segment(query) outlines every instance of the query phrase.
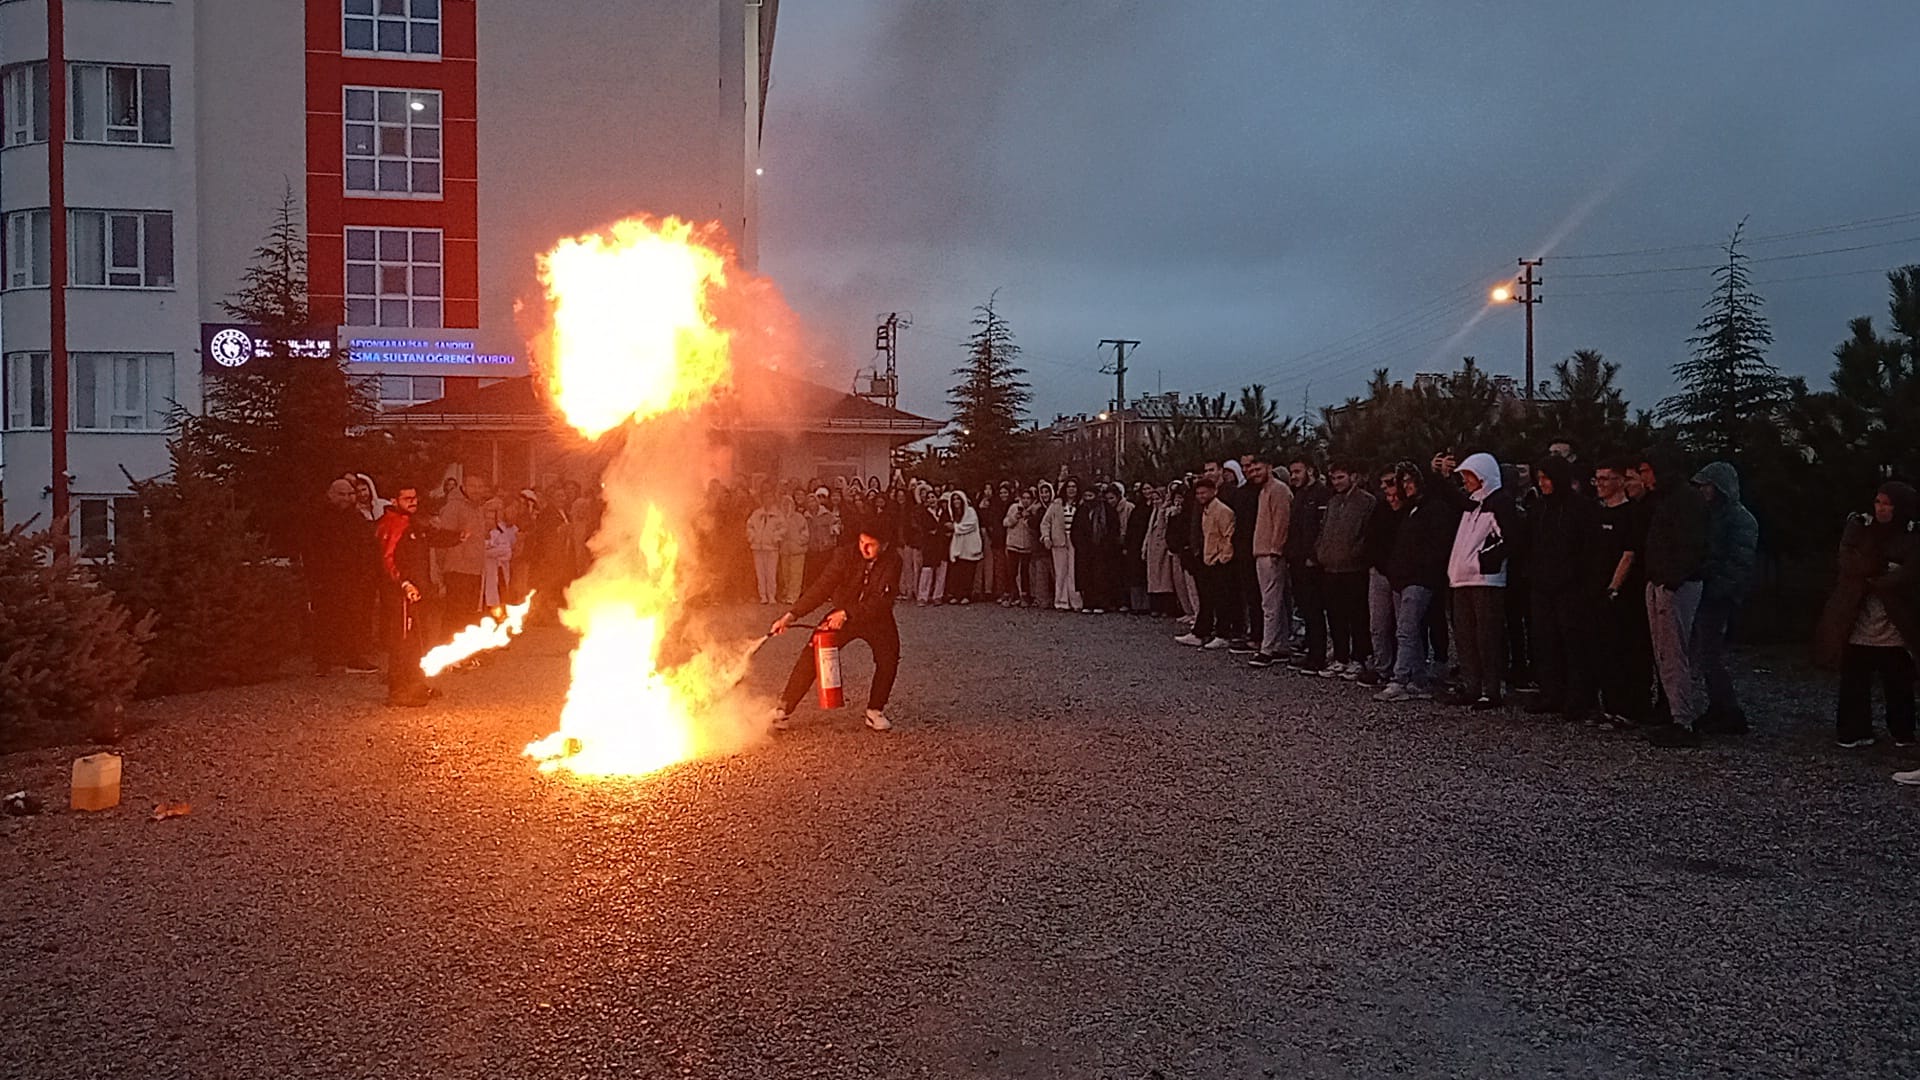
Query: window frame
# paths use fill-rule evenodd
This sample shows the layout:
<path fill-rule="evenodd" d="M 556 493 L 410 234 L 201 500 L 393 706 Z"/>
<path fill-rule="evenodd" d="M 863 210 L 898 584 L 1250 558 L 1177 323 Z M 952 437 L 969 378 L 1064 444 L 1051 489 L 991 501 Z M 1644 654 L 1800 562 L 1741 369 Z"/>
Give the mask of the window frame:
<path fill-rule="evenodd" d="M 52 427 L 52 403 L 51 352 L 43 350 L 19 350 L 0 356 L 0 394 L 6 399 L 0 405 L 0 429 L 9 432 L 50 431 Z M 35 373 L 39 376 L 38 396 L 41 413 L 40 422 L 34 423 L 33 410 Z M 22 360 L 26 365 L 22 375 Z"/>
<path fill-rule="evenodd" d="M 349 198 L 445 201 L 445 94 L 432 88 L 353 85 L 342 88 L 343 194 Z M 383 187 L 384 167 L 398 164 L 405 171 L 406 188 Z M 432 190 L 416 189 L 416 168 L 432 165 Z M 383 150 L 383 138 L 397 130 L 404 152 L 395 154 Z M 400 102 L 399 120 L 381 118 L 384 105 L 396 99 Z M 418 151 L 416 136 L 431 132 L 432 156 Z M 356 107 L 355 95 L 369 95 L 364 109 Z M 365 170 L 366 183 L 357 187 L 355 180 L 361 169 Z M 428 109 L 422 102 L 431 100 L 431 119 L 419 119 Z"/>
<path fill-rule="evenodd" d="M 76 351 L 69 354 L 69 433 L 142 434 L 167 431 L 167 417 L 178 389 L 178 373 L 175 353 L 123 351 Z M 142 407 L 137 410 L 125 407 L 119 375 L 124 361 L 137 361 L 139 366 Z M 105 369 L 105 379 L 97 369 L 88 380 L 82 377 L 82 364 L 96 364 Z M 92 407 L 83 410 L 81 397 L 83 386 L 93 387 Z M 166 387 L 160 388 L 154 372 L 164 368 Z M 93 426 L 83 426 L 82 420 L 87 414 L 94 417 Z M 138 420 L 140 425 L 114 423 L 122 419 Z"/>
<path fill-rule="evenodd" d="M 395 373 L 368 376 L 377 381 L 372 388 L 380 412 L 394 411 L 442 399 L 446 396 L 445 376 L 402 374 Z M 386 392 L 389 380 L 408 379 L 409 396 L 389 398 Z M 422 382 L 437 383 L 439 390 L 429 396 L 421 396 L 420 390 Z"/>
<path fill-rule="evenodd" d="M 8 148 L 47 143 L 50 139 L 50 67 L 47 61 L 41 60 L 9 65 L 0 70 L 0 111 L 7 117 L 0 147 Z"/>
<path fill-rule="evenodd" d="M 438 62 L 444 58 L 445 0 L 342 0 L 342 55 L 412 60 L 418 62 Z M 400 28 L 404 47 L 395 48 L 382 44 L 382 33 L 396 25 Z M 416 48 L 421 33 L 431 33 L 431 48 Z M 364 30 L 367 34 L 365 45 L 354 42 L 356 30 Z M 390 3 L 398 4 L 400 12 L 387 12 L 380 9 Z M 418 14 L 423 8 L 432 8 L 432 14 Z"/>
<path fill-rule="evenodd" d="M 171 291 L 177 288 L 176 262 L 178 254 L 171 210 L 105 208 L 77 208 L 69 210 L 68 244 L 69 288 Z M 80 246 L 83 240 L 80 217 L 96 215 L 101 219 L 97 233 L 102 245 L 98 260 L 101 272 L 99 281 L 80 281 L 83 265 L 92 266 L 91 260 L 83 264 Z M 130 219 L 136 231 L 134 263 L 116 262 L 116 239 L 119 227 Z M 156 221 L 165 221 L 166 264 L 164 275 L 160 274 L 153 258 Z M 116 276 L 136 278 L 136 282 L 116 281 Z M 9 282 L 14 268 L 9 263 Z"/>
<path fill-rule="evenodd" d="M 0 228 L 0 244 L 5 250 L 5 276 L 0 282 L 5 291 L 50 287 L 51 281 L 51 213 L 49 208 L 24 208 L 7 212 L 4 217 L 4 228 Z M 25 275 L 19 283 L 15 282 L 16 274 Z"/>
<path fill-rule="evenodd" d="M 69 63 L 68 86 L 70 119 L 67 137 L 72 144 L 91 145 L 171 147 L 173 143 L 171 70 L 169 66 L 86 61 Z M 132 73 L 134 79 L 132 104 L 135 114 L 131 125 L 116 123 L 111 104 L 114 72 Z M 148 84 L 158 81 L 166 95 L 165 138 L 147 139 L 150 101 Z M 97 88 L 100 134 L 98 138 L 86 137 L 82 130 L 87 115 L 80 101 L 84 80 L 90 77 L 92 87 Z M 130 133 L 131 137 L 115 138 L 115 131 Z"/>
<path fill-rule="evenodd" d="M 391 329 L 445 329 L 445 232 L 441 229 L 392 228 L 348 225 L 343 231 L 345 326 Z M 404 235 L 406 252 L 404 259 L 388 258 L 382 246 L 394 235 Z M 387 303 L 404 303 L 408 314 L 405 324 L 384 321 L 384 308 Z M 408 288 L 405 293 L 385 291 L 387 272 L 397 270 L 404 274 Z M 438 280 L 435 293 L 418 292 L 420 278 L 429 270 Z M 372 273 L 372 292 L 355 289 L 356 270 Z M 367 238 L 373 243 L 372 257 L 355 257 L 356 240 Z M 359 321 L 353 314 L 356 303 L 371 303 L 373 320 Z M 420 321 L 421 306 L 429 304 L 437 306 L 437 317 L 430 322 Z M 431 236 L 435 258 L 429 259 L 421 257 L 421 240 Z"/>

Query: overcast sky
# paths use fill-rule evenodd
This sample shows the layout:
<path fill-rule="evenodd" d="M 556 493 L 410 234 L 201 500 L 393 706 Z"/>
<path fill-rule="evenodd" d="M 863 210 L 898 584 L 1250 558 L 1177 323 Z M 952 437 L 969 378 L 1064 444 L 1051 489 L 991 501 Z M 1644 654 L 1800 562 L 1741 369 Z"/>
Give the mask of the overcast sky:
<path fill-rule="evenodd" d="M 971 309 L 995 290 L 1027 357 L 1037 418 L 1103 408 L 1114 391 L 1094 344 L 1103 337 L 1137 338 L 1128 391 L 1215 391 L 1259 380 L 1291 411 L 1343 400 L 1383 365 L 1399 379 L 1476 355 L 1489 370 L 1520 374 L 1523 314 L 1512 306 L 1483 311 L 1486 289 L 1513 273 L 1518 255 L 1546 255 L 1536 338 L 1540 369 L 1584 346 L 1621 363 L 1628 396 L 1642 407 L 1663 396 L 1712 281 L 1704 271 L 1573 278 L 1714 262 L 1711 247 L 1599 260 L 1572 256 L 1717 242 L 1745 215 L 1750 235 L 1766 237 L 1907 214 L 1907 220 L 1751 244 L 1756 259 L 1868 245 L 1873 247 L 1755 264 L 1776 333 L 1775 363 L 1822 384 L 1850 316 L 1885 313 L 1883 269 L 1920 258 L 1919 4 L 1906 0 L 1557 3 L 997 0 L 786 0 L 781 10 L 763 152 L 761 260 L 821 342 L 845 344 L 819 375 L 844 384 L 871 356 L 872 318 L 891 309 L 913 314 L 900 352 L 905 408 L 941 416 Z"/>

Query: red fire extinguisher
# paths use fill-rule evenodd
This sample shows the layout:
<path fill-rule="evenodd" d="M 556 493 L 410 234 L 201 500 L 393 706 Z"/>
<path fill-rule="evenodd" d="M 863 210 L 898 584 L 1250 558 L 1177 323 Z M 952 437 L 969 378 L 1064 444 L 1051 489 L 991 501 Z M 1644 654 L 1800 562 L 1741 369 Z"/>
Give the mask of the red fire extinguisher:
<path fill-rule="evenodd" d="M 818 680 L 818 706 L 823 709 L 836 709 L 843 707 L 845 699 L 840 658 L 840 634 L 836 631 L 822 628 L 813 633 L 811 643 L 814 651 Z"/>

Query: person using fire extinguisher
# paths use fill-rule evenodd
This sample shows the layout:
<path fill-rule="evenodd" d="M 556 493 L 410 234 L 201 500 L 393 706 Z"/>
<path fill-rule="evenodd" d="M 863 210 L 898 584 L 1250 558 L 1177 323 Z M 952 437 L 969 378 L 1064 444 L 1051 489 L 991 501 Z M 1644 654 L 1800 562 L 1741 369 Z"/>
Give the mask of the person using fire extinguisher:
<path fill-rule="evenodd" d="M 838 649 L 854 639 L 867 641 L 876 663 L 865 715 L 865 725 L 876 731 L 888 731 L 891 726 L 884 712 L 900 663 L 900 637 L 894 615 L 894 600 L 901 578 L 901 558 L 868 524 L 859 532 L 857 547 L 837 549 L 828 567 L 790 610 L 771 625 L 770 636 L 781 635 L 798 618 L 827 603 L 831 605 L 816 634 L 814 645 L 798 657 L 770 724 L 776 730 L 785 730 L 795 707 L 816 679 L 817 670 L 824 667 L 832 677 L 838 675 Z M 831 664 L 822 666 L 818 653 L 835 649 Z M 838 685 L 823 686 L 823 691 L 839 692 Z"/>
<path fill-rule="evenodd" d="M 376 527 L 385 576 L 381 597 L 388 647 L 388 705 L 400 707 L 424 707 L 432 694 L 419 663 L 426 650 L 426 635 L 434 629 L 429 619 L 431 548 L 451 548 L 468 538 L 464 534 L 435 527 L 419 511 L 418 487 L 409 484 L 400 488 Z"/>

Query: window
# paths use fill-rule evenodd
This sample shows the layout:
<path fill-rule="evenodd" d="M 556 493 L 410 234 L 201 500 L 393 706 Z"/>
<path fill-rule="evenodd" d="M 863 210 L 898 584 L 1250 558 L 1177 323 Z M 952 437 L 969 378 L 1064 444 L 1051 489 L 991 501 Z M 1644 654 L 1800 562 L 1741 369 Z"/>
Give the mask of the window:
<path fill-rule="evenodd" d="M 18 352 L 4 356 L 5 429 L 11 431 L 50 429 L 51 424 L 50 403 L 50 371 L 49 354 L 44 352 Z"/>
<path fill-rule="evenodd" d="M 437 56 L 440 52 L 440 0 L 344 0 L 343 46 L 346 51 L 408 54 L 416 56 Z"/>
<path fill-rule="evenodd" d="M 132 497 L 119 497 L 76 495 L 75 499 L 76 511 L 75 517 L 79 554 L 82 558 L 105 559 L 112 557 L 114 540 L 140 511 L 138 500 Z"/>
<path fill-rule="evenodd" d="M 363 88 L 345 89 L 345 184 L 347 192 L 439 196 L 441 189 L 441 98 L 438 92 Z"/>
<path fill-rule="evenodd" d="M 70 212 L 70 284 L 77 286 L 100 286 L 122 288 L 170 288 L 174 287 L 172 218 L 170 212 L 77 210 Z"/>
<path fill-rule="evenodd" d="M 49 68 L 47 63 L 39 62 L 9 67 L 0 78 L 0 108 L 5 111 L 5 146 L 44 142 L 49 139 Z"/>
<path fill-rule="evenodd" d="M 78 142 L 99 142 L 162 145 L 171 144 L 170 76 L 168 68 L 85 64 L 71 64 L 71 140 Z"/>
<path fill-rule="evenodd" d="M 173 355 L 163 354 L 75 353 L 72 357 L 72 431 L 163 431 L 174 392 Z"/>
<path fill-rule="evenodd" d="M 346 264 L 346 321 L 348 326 L 439 328 L 443 325 L 442 290 L 442 232 L 435 230 L 349 228 L 345 230 Z"/>
<path fill-rule="evenodd" d="M 6 242 L 7 288 L 13 289 L 48 285 L 50 281 L 50 214 L 47 209 L 15 212 L 7 215 Z"/>
<path fill-rule="evenodd" d="M 444 381 L 442 377 L 427 376 L 384 375 L 379 377 L 379 401 L 381 410 L 391 410 L 405 408 L 412 405 L 438 400 L 444 396 Z"/>

